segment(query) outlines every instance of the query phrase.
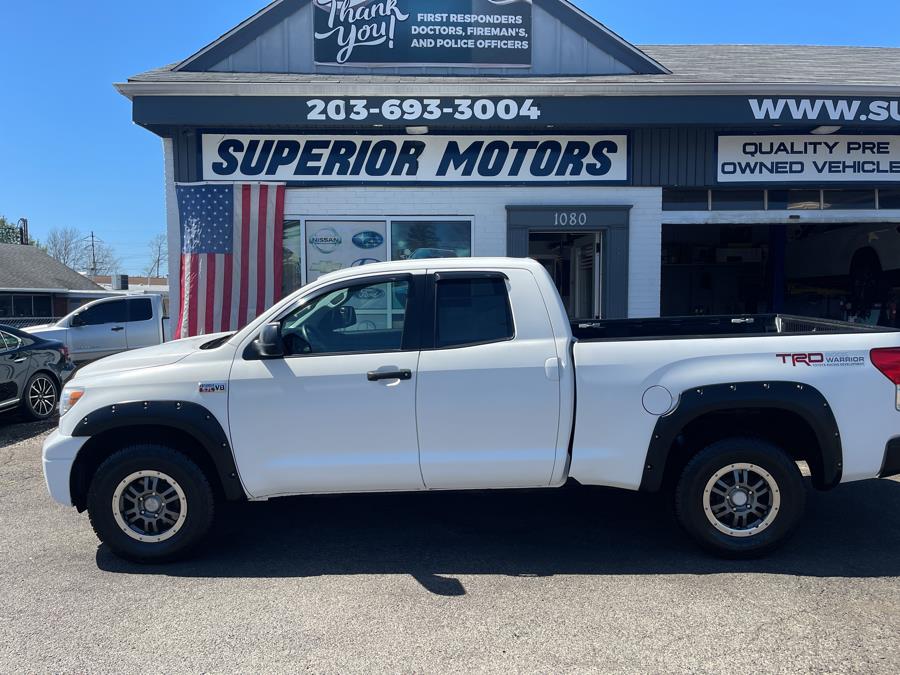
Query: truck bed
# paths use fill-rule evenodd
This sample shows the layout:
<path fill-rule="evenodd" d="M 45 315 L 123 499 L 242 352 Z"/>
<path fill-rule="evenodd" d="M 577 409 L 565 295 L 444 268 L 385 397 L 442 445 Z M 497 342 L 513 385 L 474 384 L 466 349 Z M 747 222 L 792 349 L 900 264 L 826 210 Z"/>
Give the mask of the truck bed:
<path fill-rule="evenodd" d="M 641 340 L 686 338 L 760 336 L 773 335 L 881 333 L 897 332 L 895 329 L 856 323 L 781 314 L 670 317 L 634 319 L 571 321 L 573 336 L 583 342 L 610 340 Z"/>

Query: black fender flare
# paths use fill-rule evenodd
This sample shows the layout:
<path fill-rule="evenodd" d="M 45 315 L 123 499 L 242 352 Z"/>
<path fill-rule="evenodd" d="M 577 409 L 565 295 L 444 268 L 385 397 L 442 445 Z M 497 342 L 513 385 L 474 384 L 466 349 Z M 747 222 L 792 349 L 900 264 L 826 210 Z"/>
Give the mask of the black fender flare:
<path fill-rule="evenodd" d="M 677 407 L 670 413 L 658 419 L 649 446 L 640 487 L 640 491 L 655 492 L 662 487 L 667 459 L 674 442 L 683 429 L 691 422 L 706 414 L 718 411 L 748 409 L 763 409 L 784 410 L 798 415 L 809 425 L 815 434 L 822 454 L 822 465 L 820 475 L 814 475 L 818 489 L 829 489 L 839 484 L 842 476 L 842 444 L 838 425 L 830 406 L 825 398 L 816 388 L 806 384 L 786 381 L 768 382 L 742 382 L 702 386 L 682 392 Z"/>
<path fill-rule="evenodd" d="M 239 500 L 246 496 L 239 479 L 233 453 L 227 435 L 216 417 L 204 407 L 196 403 L 176 401 L 136 401 L 104 406 L 84 416 L 77 425 L 72 435 L 78 437 L 92 437 L 108 431 L 138 426 L 168 427 L 184 433 L 196 440 L 207 453 L 216 470 L 226 498 L 230 500 Z"/>

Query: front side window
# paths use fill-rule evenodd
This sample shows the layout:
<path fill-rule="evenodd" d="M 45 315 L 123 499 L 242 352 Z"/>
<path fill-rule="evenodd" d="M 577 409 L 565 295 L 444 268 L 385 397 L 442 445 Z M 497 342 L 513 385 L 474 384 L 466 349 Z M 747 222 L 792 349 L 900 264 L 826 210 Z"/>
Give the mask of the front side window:
<path fill-rule="evenodd" d="M 118 300 L 116 301 L 101 303 L 90 307 L 79 314 L 82 325 L 99 325 L 113 323 L 124 323 L 127 319 L 126 300 Z"/>
<path fill-rule="evenodd" d="M 397 351 L 402 349 L 410 282 L 402 280 L 349 286 L 329 291 L 304 303 L 282 320 L 282 335 L 287 355 L 329 354 Z"/>
<path fill-rule="evenodd" d="M 497 277 L 476 278 L 438 279 L 436 290 L 435 347 L 446 348 L 509 340 L 514 336 L 514 328 L 505 278 Z"/>

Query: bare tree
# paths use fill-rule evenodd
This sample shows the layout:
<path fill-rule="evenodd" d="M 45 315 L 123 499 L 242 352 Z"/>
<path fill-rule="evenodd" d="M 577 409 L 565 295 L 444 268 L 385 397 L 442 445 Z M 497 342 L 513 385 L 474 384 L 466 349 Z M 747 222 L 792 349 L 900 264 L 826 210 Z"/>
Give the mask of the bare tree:
<path fill-rule="evenodd" d="M 65 265 L 74 269 L 80 268 L 85 258 L 85 242 L 84 237 L 77 229 L 69 227 L 55 228 L 49 232 L 44 243 L 48 255 Z"/>
<path fill-rule="evenodd" d="M 165 234 L 158 234 L 151 239 L 148 245 L 150 257 L 147 267 L 145 269 L 145 276 L 150 277 L 160 277 L 162 270 L 168 268 L 168 251 L 167 238 Z"/>
<path fill-rule="evenodd" d="M 76 229 L 69 227 L 51 229 L 44 244 L 48 254 L 55 259 L 73 269 L 92 275 L 107 275 L 117 272 L 121 264 L 112 247 L 95 236 L 92 232 L 86 236 Z"/>

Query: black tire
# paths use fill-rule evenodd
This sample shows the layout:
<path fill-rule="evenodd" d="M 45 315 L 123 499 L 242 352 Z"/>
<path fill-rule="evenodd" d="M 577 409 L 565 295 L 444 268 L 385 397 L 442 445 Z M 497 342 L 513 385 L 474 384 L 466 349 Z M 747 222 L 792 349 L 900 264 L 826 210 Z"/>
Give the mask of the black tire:
<path fill-rule="evenodd" d="M 167 446 L 149 443 L 133 445 L 116 452 L 103 462 L 92 479 L 87 501 L 91 524 L 98 538 L 118 556 L 135 562 L 148 563 L 168 562 L 190 555 L 202 541 L 210 528 L 214 517 L 215 501 L 209 481 L 203 471 L 187 456 Z M 113 500 L 125 479 L 140 471 L 172 478 L 182 492 L 186 505 L 183 518 L 176 518 L 177 532 L 169 534 L 175 525 L 157 536 L 140 529 L 149 525 L 145 520 L 129 528 L 133 534 L 126 533 L 126 517 L 120 509 L 121 526 L 113 506 Z M 175 494 L 175 507 L 181 513 L 181 495 Z M 161 478 L 163 487 L 172 487 Z M 168 536 L 164 540 L 156 541 L 160 536 Z M 124 496 L 117 501 L 122 504 Z M 145 536 L 143 541 L 135 538 Z"/>
<path fill-rule="evenodd" d="M 58 383 L 54 377 L 46 372 L 41 371 L 31 375 L 27 381 L 22 393 L 21 412 L 22 417 L 28 421 L 42 421 L 53 417 L 58 411 L 59 396 L 60 392 Z"/>
<path fill-rule="evenodd" d="M 676 514 L 680 524 L 702 547 L 721 556 L 731 558 L 751 558 L 765 555 L 784 543 L 799 523 L 805 507 L 806 487 L 797 465 L 783 449 L 760 439 L 745 437 L 735 437 L 721 440 L 710 445 L 693 457 L 685 468 L 678 483 L 675 495 Z M 705 500 L 707 485 L 724 492 L 721 483 L 711 483 L 717 472 L 728 470 L 725 481 L 731 481 L 735 465 L 753 465 L 766 473 L 774 483 L 771 490 L 766 490 L 767 483 L 757 490 L 758 495 L 749 499 L 761 500 L 758 509 L 767 515 L 765 519 L 751 512 L 747 515 L 742 528 L 730 511 L 735 512 L 742 510 L 724 497 L 710 496 L 715 502 Z M 750 482 L 754 483 L 763 476 L 750 469 Z M 741 501 L 747 498 L 747 492 L 739 496 Z M 713 515 L 718 508 L 720 517 Z M 713 525 L 713 520 L 718 521 L 719 525 Z M 759 495 L 769 492 L 768 497 Z M 739 531 L 740 535 L 729 533 Z"/>

